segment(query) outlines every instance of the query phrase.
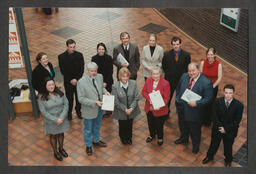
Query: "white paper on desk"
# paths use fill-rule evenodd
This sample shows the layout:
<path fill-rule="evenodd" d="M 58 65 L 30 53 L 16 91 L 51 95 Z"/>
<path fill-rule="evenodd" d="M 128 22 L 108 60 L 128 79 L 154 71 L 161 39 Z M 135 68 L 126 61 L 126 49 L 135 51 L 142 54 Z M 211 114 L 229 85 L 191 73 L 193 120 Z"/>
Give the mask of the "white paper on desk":
<path fill-rule="evenodd" d="M 154 109 L 157 109 L 162 107 L 165 106 L 164 100 L 163 99 L 159 90 L 156 91 L 151 93 L 150 92 L 149 96 L 152 103 Z"/>
<path fill-rule="evenodd" d="M 128 67 L 129 65 L 129 64 L 126 59 L 125 59 L 121 53 L 119 53 L 117 57 L 117 61 L 121 63 L 122 65 L 122 63 L 126 63 Z"/>
<path fill-rule="evenodd" d="M 202 97 L 194 92 L 188 89 L 186 89 L 181 98 L 182 99 L 187 102 L 193 101 L 197 101 L 201 99 Z"/>
<path fill-rule="evenodd" d="M 101 109 L 104 110 L 109 111 L 113 111 L 114 109 L 114 95 L 106 96 L 108 95 L 103 95 L 103 102 L 102 100 L 103 103 Z"/>

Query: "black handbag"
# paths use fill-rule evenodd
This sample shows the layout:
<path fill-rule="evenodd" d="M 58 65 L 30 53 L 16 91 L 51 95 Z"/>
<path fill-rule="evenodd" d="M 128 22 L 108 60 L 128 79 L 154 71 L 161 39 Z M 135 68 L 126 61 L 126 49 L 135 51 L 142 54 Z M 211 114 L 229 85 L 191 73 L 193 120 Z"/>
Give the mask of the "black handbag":
<path fill-rule="evenodd" d="M 13 100 L 15 96 L 20 96 L 21 92 L 21 89 L 20 89 L 16 87 L 12 87 L 9 91 L 9 92 L 11 99 L 12 100 Z"/>

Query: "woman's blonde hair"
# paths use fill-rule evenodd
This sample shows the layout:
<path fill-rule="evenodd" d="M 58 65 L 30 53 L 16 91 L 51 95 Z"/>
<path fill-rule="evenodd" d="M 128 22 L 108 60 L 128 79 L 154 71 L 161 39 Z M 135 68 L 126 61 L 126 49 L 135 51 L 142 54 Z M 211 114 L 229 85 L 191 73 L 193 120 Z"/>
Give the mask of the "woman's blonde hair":
<path fill-rule="evenodd" d="M 127 74 L 129 78 L 130 76 L 130 72 L 128 68 L 124 67 L 120 69 L 118 75 L 119 81 L 123 75 L 126 74 Z"/>

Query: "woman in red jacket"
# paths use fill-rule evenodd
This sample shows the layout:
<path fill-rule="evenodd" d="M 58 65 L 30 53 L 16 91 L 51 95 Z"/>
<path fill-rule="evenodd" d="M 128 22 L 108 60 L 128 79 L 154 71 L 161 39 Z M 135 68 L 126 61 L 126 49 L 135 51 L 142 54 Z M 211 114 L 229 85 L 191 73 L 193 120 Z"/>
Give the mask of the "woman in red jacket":
<path fill-rule="evenodd" d="M 142 95 L 144 96 L 146 100 L 145 105 L 145 111 L 147 114 L 148 125 L 149 129 L 150 135 L 146 140 L 147 143 L 151 142 L 155 137 L 157 134 L 158 140 L 158 144 L 160 147 L 163 143 L 163 127 L 165 120 L 168 116 L 168 103 L 170 96 L 170 87 L 169 82 L 162 78 L 161 76 L 162 70 L 158 67 L 154 67 L 152 73 L 152 77 L 148 78 L 145 83 L 142 91 Z M 153 92 L 159 90 L 165 104 L 166 105 L 160 108 L 154 108 L 150 99 L 149 94 Z"/>

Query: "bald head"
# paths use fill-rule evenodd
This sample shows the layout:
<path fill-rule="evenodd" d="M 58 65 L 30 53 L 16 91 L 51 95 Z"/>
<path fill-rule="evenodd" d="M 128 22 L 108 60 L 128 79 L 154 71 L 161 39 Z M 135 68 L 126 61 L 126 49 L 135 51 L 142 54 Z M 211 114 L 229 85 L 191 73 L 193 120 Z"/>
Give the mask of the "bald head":
<path fill-rule="evenodd" d="M 191 62 L 188 66 L 188 75 L 191 76 L 189 77 L 194 79 L 197 78 L 200 73 L 199 66 L 197 63 L 193 62 Z"/>

